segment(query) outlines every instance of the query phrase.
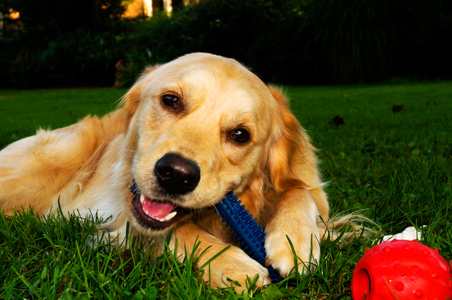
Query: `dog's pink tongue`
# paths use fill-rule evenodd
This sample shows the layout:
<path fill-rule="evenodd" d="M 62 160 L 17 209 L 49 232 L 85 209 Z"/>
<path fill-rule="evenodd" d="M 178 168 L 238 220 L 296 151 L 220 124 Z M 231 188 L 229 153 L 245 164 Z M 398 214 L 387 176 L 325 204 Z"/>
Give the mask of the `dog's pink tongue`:
<path fill-rule="evenodd" d="M 150 216 L 154 218 L 164 218 L 176 208 L 175 206 L 169 203 L 163 203 L 150 200 L 146 199 L 142 202 L 142 204 L 143 210 Z"/>

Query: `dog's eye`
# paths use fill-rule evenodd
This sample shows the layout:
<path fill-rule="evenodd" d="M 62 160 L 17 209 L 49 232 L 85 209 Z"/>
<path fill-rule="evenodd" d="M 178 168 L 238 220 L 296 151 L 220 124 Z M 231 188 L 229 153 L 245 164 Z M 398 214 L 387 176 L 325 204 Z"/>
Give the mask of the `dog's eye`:
<path fill-rule="evenodd" d="M 174 95 L 167 94 L 162 96 L 162 100 L 165 105 L 172 108 L 176 110 L 180 108 L 182 106 L 178 97 Z"/>
<path fill-rule="evenodd" d="M 230 131 L 229 137 L 233 140 L 237 142 L 242 144 L 247 143 L 250 139 L 250 133 L 246 130 L 242 128 L 238 128 L 240 129 L 236 129 L 231 132 Z"/>

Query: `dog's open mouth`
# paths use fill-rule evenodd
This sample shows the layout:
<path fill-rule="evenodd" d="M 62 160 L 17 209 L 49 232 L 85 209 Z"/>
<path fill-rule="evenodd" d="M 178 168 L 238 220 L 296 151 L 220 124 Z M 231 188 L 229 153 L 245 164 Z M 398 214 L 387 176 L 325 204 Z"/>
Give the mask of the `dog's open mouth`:
<path fill-rule="evenodd" d="M 131 190 L 134 195 L 132 202 L 135 215 L 140 224 L 154 230 L 162 230 L 170 226 L 175 223 L 190 212 L 190 210 L 181 207 L 169 202 L 164 202 L 145 198 L 139 191 L 135 184 L 132 183 Z"/>

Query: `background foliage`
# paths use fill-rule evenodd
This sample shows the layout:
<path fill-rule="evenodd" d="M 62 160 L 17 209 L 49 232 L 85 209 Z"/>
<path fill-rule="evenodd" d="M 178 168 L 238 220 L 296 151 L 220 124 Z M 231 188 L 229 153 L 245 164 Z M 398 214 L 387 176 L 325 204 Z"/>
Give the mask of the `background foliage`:
<path fill-rule="evenodd" d="M 162 13 L 152 18 L 122 19 L 123 7 L 120 0 L 74 0 L 62 2 L 55 0 L 6 0 L 0 7 L 5 14 L 11 8 L 21 12 L 20 23 L 10 26 L 13 21 L 6 19 L 6 28 L 17 28 L 13 30 L 6 30 L 0 40 L 0 85 L 20 87 L 98 85 L 114 85 L 129 86 L 146 65 L 168 61 L 189 52 L 204 51 L 235 58 L 249 66 L 266 81 L 296 84 L 313 84 L 381 82 L 394 77 L 408 77 L 412 79 L 427 79 L 450 78 L 452 65 L 452 2 L 445 0 L 400 0 L 396 1 L 378 0 L 202 0 L 200 4 L 180 7 L 170 17 Z"/>

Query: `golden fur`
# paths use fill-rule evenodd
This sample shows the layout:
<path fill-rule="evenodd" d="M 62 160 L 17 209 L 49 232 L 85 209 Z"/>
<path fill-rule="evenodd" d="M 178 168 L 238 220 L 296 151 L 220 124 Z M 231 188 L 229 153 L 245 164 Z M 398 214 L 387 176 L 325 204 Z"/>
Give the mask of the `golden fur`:
<path fill-rule="evenodd" d="M 301 261 L 307 263 L 320 257 L 319 241 L 326 228 L 318 216 L 327 222 L 329 215 L 329 206 L 319 173 L 314 149 L 308 136 L 289 109 L 285 96 L 276 88 L 266 86 L 260 79 L 234 60 L 208 54 L 197 53 L 184 56 L 161 66 L 148 68 L 124 97 L 117 110 L 101 118 L 87 117 L 72 126 L 52 131 L 41 130 L 34 136 L 15 142 L 0 152 L 0 207 L 9 215 L 13 209 L 33 207 L 40 215 L 55 212 L 59 200 L 63 213 L 78 211 L 82 213 L 96 212 L 104 217 L 113 216 L 103 229 L 114 235 L 124 236 L 128 221 L 133 232 L 154 239 L 159 248 L 163 247 L 162 240 L 170 228 L 175 229 L 169 245 L 180 254 L 193 248 L 195 241 L 202 241 L 196 255 L 206 251 L 199 260 L 200 266 L 235 241 L 213 210 L 207 209 L 220 201 L 228 191 L 232 190 L 267 231 L 266 248 L 269 263 L 285 277 L 294 269 L 293 253 L 285 236 L 289 237 Z M 195 189 L 189 193 L 172 198 L 160 192 L 153 170 L 156 164 L 167 153 L 176 153 L 196 163 L 200 170 L 200 180 Z M 210 269 L 204 273 L 205 280 L 210 279 L 211 286 L 225 286 L 227 277 L 232 278 L 245 287 L 246 276 L 260 275 L 259 284 L 269 283 L 267 270 L 236 247 L 231 247 L 210 263 Z M 190 209 L 192 212 L 170 226 L 161 230 L 150 229 L 140 223 L 133 211 L 131 187 L 133 179 L 146 198 L 160 200 Z M 250 140 L 240 144 L 231 139 L 231 133 L 238 128 L 245 129 L 250 135 Z M 181 106 L 174 110 L 162 102 L 163 96 L 170 94 L 180 100 Z"/>

